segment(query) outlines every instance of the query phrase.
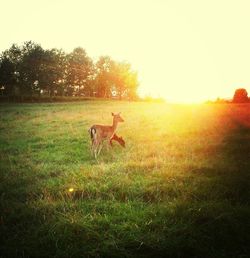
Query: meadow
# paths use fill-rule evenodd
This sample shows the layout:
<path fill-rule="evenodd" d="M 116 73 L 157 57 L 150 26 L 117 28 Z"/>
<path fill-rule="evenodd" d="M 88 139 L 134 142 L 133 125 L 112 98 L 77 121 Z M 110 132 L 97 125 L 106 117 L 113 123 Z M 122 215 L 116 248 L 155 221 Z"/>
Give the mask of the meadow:
<path fill-rule="evenodd" d="M 67 103 L 11 104 L 0 104 L 0 257 L 175 257 L 250 257 L 250 105 L 223 104 L 219 105 L 174 105 L 163 103 L 104 101 L 86 101 Z M 126 140 L 126 149 L 114 142 L 114 148 L 103 148 L 97 162 L 90 154 L 90 138 L 88 134 L 89 127 L 95 123 L 112 124 L 111 112 L 119 112 L 126 122 L 119 124 L 117 134 Z"/>

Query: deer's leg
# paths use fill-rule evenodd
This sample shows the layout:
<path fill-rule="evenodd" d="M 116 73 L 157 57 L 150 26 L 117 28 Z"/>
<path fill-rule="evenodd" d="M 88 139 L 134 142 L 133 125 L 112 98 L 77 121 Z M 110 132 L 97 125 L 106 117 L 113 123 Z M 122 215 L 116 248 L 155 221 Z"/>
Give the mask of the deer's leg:
<path fill-rule="evenodd" d="M 98 146 L 99 150 L 98 148 L 98 152 L 97 154 L 98 156 L 101 151 L 103 147 L 103 142 L 100 142 Z"/>
<path fill-rule="evenodd" d="M 93 154 L 96 158 L 96 149 L 98 146 L 98 142 L 97 138 L 96 129 L 95 129 L 91 127 L 89 130 L 89 131 L 91 138 L 91 145 L 90 149 L 91 147 L 91 153 L 93 157 Z"/>
<path fill-rule="evenodd" d="M 93 138 L 91 140 L 91 144 L 90 149 L 92 157 L 93 156 L 95 156 L 96 159 L 96 155 L 98 144 L 98 143 L 97 139 Z"/>
<path fill-rule="evenodd" d="M 95 146 L 94 151 L 94 156 L 96 160 L 97 158 L 97 154 L 98 156 L 97 150 L 98 152 L 98 146 Z"/>
<path fill-rule="evenodd" d="M 93 151 L 95 158 L 96 160 L 97 158 L 97 157 L 99 154 L 102 148 L 102 141 L 95 139 L 93 143 Z"/>
<path fill-rule="evenodd" d="M 92 156 L 95 156 L 96 157 L 97 150 L 98 146 L 98 142 L 96 140 L 92 140 L 92 144 L 91 149 Z"/>
<path fill-rule="evenodd" d="M 106 141 L 102 144 L 105 144 L 106 151 L 108 151 L 110 146 L 109 141 L 109 140 Z"/>
<path fill-rule="evenodd" d="M 94 153 L 94 146 L 95 148 L 94 140 L 92 140 L 90 150 L 91 150 L 91 154 L 93 157 Z"/>
<path fill-rule="evenodd" d="M 97 158 L 97 149 L 94 150 L 94 156 L 96 160 Z"/>

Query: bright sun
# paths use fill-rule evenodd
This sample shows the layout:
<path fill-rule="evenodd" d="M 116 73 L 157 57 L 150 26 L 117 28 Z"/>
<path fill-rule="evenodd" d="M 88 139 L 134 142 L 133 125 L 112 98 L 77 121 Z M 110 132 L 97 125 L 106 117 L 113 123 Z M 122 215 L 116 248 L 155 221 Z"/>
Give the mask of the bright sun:
<path fill-rule="evenodd" d="M 141 87 L 139 87 L 138 93 L 140 97 L 145 97 L 160 98 L 164 99 L 168 102 L 177 103 L 201 103 L 209 99 L 203 96 L 202 96 L 200 92 L 194 89 L 191 91 L 192 88 L 186 91 L 185 90 L 183 91 L 177 88 L 165 87 L 159 87 L 152 89 L 144 89 L 142 85 Z"/>

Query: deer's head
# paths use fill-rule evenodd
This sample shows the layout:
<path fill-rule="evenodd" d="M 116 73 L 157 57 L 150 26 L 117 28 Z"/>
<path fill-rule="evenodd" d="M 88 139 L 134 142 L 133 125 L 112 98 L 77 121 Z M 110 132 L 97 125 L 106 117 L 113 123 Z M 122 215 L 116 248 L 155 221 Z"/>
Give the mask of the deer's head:
<path fill-rule="evenodd" d="M 112 113 L 113 119 L 114 121 L 119 122 L 124 122 L 124 119 L 120 116 L 120 112 L 116 114 L 115 115 L 112 111 L 111 115 Z"/>

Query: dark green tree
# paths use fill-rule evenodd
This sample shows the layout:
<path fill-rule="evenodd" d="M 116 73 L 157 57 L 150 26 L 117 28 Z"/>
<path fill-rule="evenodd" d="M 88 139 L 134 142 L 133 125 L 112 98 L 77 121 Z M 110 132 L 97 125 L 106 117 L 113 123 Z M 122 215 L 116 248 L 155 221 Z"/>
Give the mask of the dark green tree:
<path fill-rule="evenodd" d="M 9 49 L 3 52 L 0 56 L 0 85 L 3 89 L 4 96 L 5 95 L 9 95 L 7 96 L 15 95 L 19 95 L 20 91 L 20 70 L 19 72 L 20 63 L 22 59 L 22 52 L 20 48 L 15 44 L 13 44 Z"/>
<path fill-rule="evenodd" d="M 65 73 L 67 64 L 66 55 L 64 51 L 60 50 L 54 48 L 54 49 L 49 50 L 45 50 L 43 56 L 42 61 L 40 67 L 39 86 L 42 91 L 46 94 L 46 93 L 50 96 L 58 95 L 59 96 L 63 96 L 65 91 L 65 79 L 66 75 Z"/>
<path fill-rule="evenodd" d="M 93 62 L 91 58 L 87 56 L 86 51 L 82 48 L 78 47 L 73 50 L 73 52 L 67 55 L 67 60 L 66 79 L 67 91 L 67 95 L 84 95 L 85 93 L 89 91 L 90 83 L 88 83 L 92 80 L 93 76 L 94 69 L 93 68 Z"/>
<path fill-rule="evenodd" d="M 66 60 L 66 54 L 62 50 L 54 49 L 49 50 L 45 50 L 39 45 L 32 42 L 26 42 L 22 49 L 22 59 L 20 63 L 20 77 L 22 85 L 25 94 L 33 95 L 34 94 L 40 95 L 42 93 L 50 96 L 59 95 L 63 95 L 64 91 L 65 82 Z"/>
<path fill-rule="evenodd" d="M 40 94 L 41 85 L 40 79 L 41 79 L 43 75 L 42 64 L 43 66 L 45 52 L 41 46 L 40 45 L 30 41 L 29 42 L 25 42 L 22 48 L 22 59 L 19 66 L 20 76 L 20 81 L 22 89 L 22 94 L 29 95 Z"/>

